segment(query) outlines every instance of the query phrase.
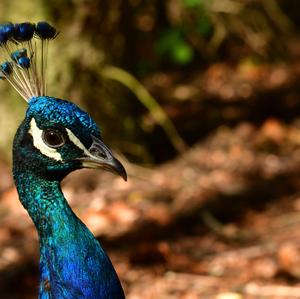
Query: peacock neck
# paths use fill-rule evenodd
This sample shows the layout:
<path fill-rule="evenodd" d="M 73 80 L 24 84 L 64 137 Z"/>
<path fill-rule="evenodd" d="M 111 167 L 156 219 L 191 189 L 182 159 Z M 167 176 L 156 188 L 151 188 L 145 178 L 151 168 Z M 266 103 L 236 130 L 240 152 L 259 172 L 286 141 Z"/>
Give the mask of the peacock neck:
<path fill-rule="evenodd" d="M 39 298 L 83 298 L 116 299 L 125 299 L 124 294 L 120 283 L 113 267 L 109 259 L 98 242 L 87 228 L 76 216 L 72 211 L 64 197 L 60 187 L 60 181 L 44 179 L 28 170 L 22 171 L 18 168 L 14 168 L 14 177 L 21 202 L 27 210 L 33 221 L 38 231 L 40 243 L 40 277 Z"/>
<path fill-rule="evenodd" d="M 37 175 L 28 170 L 21 172 L 14 172 L 14 177 L 20 200 L 32 219 L 37 229 L 41 242 L 45 237 L 48 238 L 55 233 L 55 226 L 57 226 L 59 222 L 65 222 L 79 221 L 67 203 L 61 190 L 60 181 L 56 180 L 48 180 Z"/>

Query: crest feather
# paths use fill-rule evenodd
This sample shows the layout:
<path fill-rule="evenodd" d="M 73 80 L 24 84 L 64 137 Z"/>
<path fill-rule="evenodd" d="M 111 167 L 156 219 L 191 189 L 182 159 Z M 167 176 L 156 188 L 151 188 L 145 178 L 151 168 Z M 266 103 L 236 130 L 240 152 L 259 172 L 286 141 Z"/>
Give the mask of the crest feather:
<path fill-rule="evenodd" d="M 57 30 L 47 22 L 42 21 L 36 24 L 27 22 L 15 24 L 8 22 L 0 25 L 0 57 L 4 60 L 0 65 L 0 79 L 6 79 L 27 102 L 32 98 L 46 95 L 46 79 L 45 72 L 47 65 L 47 57 L 49 41 L 55 38 L 58 34 Z"/>

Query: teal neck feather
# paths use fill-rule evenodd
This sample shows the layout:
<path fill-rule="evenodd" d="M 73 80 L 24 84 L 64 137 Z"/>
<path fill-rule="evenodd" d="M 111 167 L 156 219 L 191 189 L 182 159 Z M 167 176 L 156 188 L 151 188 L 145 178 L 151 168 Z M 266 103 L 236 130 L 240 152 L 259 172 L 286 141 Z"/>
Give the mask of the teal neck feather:
<path fill-rule="evenodd" d="M 62 193 L 59 180 L 49 180 L 40 177 L 30 170 L 22 170 L 18 167 L 14 167 L 14 177 L 21 202 L 27 210 L 33 221 L 38 231 L 40 242 L 40 270 L 41 274 L 40 281 L 39 294 L 39 299 L 50 298 L 91 298 L 120 299 L 124 298 L 123 290 L 111 263 L 109 259 L 101 247 L 98 242 L 84 224 L 78 219 L 69 206 Z"/>
<path fill-rule="evenodd" d="M 55 228 L 57 217 L 63 218 L 66 217 L 70 221 L 69 217 L 77 219 L 70 208 L 62 193 L 59 181 L 53 181 L 42 179 L 38 176 L 30 171 L 25 171 L 22 173 L 18 173 L 15 177 L 15 181 L 22 204 L 28 212 L 34 223 L 42 241 L 44 234 L 47 238 L 51 232 Z"/>

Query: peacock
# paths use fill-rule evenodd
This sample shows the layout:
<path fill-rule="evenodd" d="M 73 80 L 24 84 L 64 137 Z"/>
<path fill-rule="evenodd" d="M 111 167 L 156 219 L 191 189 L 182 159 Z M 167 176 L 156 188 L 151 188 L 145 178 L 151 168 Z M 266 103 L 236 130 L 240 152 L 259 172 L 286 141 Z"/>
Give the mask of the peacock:
<path fill-rule="evenodd" d="M 57 37 L 58 31 L 46 21 L 35 23 L 26 22 L 15 24 L 9 22 L 0 25 L 0 48 L 3 61 L 0 66 L 0 78 L 9 82 L 14 88 L 29 104 L 23 121 L 17 130 L 13 143 L 13 175 L 20 201 L 33 221 L 39 236 L 40 260 L 39 299 L 46 299 L 105 299 L 118 299 L 125 298 L 121 284 L 110 260 L 95 237 L 73 212 L 63 195 L 60 184 L 63 178 L 71 172 L 78 169 L 85 168 L 102 169 L 119 175 L 126 181 L 127 175 L 123 166 L 113 155 L 111 151 L 104 143 L 99 130 L 93 119 L 76 105 L 68 101 L 48 96 L 46 82 L 47 55 L 49 42 Z"/>

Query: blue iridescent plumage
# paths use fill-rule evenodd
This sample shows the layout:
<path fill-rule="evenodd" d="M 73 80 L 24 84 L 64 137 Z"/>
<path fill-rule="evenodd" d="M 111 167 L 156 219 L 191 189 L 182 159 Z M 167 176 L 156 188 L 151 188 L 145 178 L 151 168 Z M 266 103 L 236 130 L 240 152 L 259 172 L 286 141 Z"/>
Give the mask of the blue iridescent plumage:
<path fill-rule="evenodd" d="M 13 66 L 12 66 L 11 62 L 5 62 L 1 64 L 0 68 L 3 73 L 4 74 L 9 75 L 11 74 L 13 70 Z"/>
<path fill-rule="evenodd" d="M 27 22 L 23 23 L 17 24 L 14 25 L 13 37 L 16 41 L 21 42 L 27 41 L 31 40 L 34 34 L 35 30 L 35 24 Z"/>
<path fill-rule="evenodd" d="M 12 52 L 10 56 L 13 61 L 17 62 L 19 58 L 23 57 L 27 57 L 27 50 L 24 48 L 17 50 L 13 52 Z"/>
<path fill-rule="evenodd" d="M 13 24 L 8 22 L 9 23 L 5 23 L 0 26 L 0 45 L 4 45 L 12 38 L 14 31 L 14 26 Z"/>
<path fill-rule="evenodd" d="M 15 136 L 13 147 L 13 173 L 20 200 L 34 222 L 39 236 L 40 250 L 40 274 L 39 299 L 70 299 L 74 298 L 97 299 L 124 299 L 124 294 L 116 273 L 108 257 L 99 243 L 88 229 L 72 211 L 63 195 L 60 185 L 61 180 L 72 171 L 85 167 L 107 170 L 117 174 L 126 179 L 126 172 L 122 165 L 113 155 L 106 145 L 102 141 L 101 134 L 96 124 L 90 116 L 73 103 L 44 95 L 45 89 L 31 59 L 37 54 L 32 52 L 32 47 L 27 38 L 52 39 L 58 34 L 55 28 L 44 22 L 40 22 L 36 25 L 28 23 L 12 25 L 17 31 L 13 34 L 7 33 L 11 27 L 10 23 L 0 25 L 0 42 L 2 37 L 2 47 L 6 61 L 0 65 L 0 76 L 4 77 L 28 102 L 28 108 L 24 119 Z M 13 51 L 8 51 L 12 47 L 7 45 L 10 41 L 14 47 Z M 46 58 L 43 52 L 40 57 Z M 24 43 L 28 43 L 28 47 L 24 47 Z"/>
<path fill-rule="evenodd" d="M 28 69 L 30 66 L 30 59 L 27 57 L 20 57 L 17 61 L 18 65 L 23 68 L 26 69 Z"/>
<path fill-rule="evenodd" d="M 57 30 L 49 24 L 46 22 L 38 22 L 36 26 L 36 35 L 42 39 L 54 39 L 58 34 Z"/>

